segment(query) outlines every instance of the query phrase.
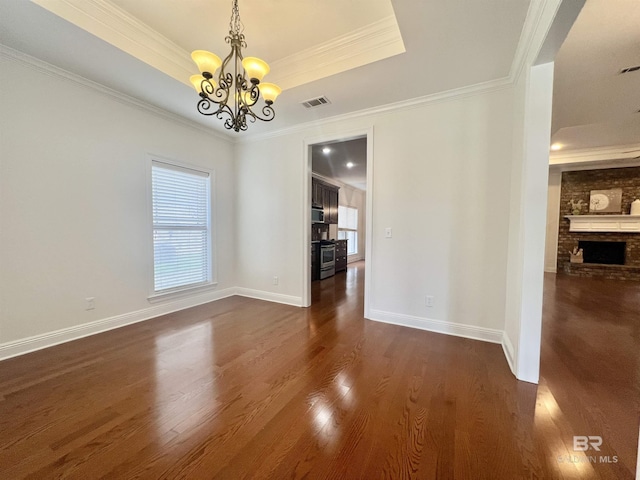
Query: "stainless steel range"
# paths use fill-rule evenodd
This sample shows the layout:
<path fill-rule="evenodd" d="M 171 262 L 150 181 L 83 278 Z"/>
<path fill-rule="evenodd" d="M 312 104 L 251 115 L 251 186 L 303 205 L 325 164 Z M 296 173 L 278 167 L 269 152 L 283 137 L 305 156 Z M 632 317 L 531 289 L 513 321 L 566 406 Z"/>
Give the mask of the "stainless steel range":
<path fill-rule="evenodd" d="M 335 273 L 335 243 L 328 241 L 322 241 L 320 247 L 320 279 L 324 279 L 333 276 Z"/>

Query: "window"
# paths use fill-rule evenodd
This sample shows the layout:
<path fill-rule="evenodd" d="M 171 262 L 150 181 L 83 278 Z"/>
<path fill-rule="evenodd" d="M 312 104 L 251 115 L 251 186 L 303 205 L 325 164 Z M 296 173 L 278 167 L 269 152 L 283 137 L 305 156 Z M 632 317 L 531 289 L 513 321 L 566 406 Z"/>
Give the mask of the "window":
<path fill-rule="evenodd" d="M 152 206 L 153 228 L 154 278 L 154 292 L 158 293 L 205 284 L 211 282 L 210 227 L 210 174 L 161 162 L 152 161 Z"/>
<path fill-rule="evenodd" d="M 347 239 L 347 255 L 353 255 L 358 253 L 358 212 L 357 208 L 342 206 L 338 206 L 338 239 Z"/>

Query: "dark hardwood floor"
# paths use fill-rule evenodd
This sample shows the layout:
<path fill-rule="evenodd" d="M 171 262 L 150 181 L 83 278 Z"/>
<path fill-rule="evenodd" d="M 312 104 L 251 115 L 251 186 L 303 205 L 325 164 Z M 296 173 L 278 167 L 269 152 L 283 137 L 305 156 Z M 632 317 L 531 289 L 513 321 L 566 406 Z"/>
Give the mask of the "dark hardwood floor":
<path fill-rule="evenodd" d="M 363 263 L 350 265 L 347 272 L 313 285 L 313 307 L 305 309 L 235 297 L 44 350 L 0 363 L 0 478 L 235 479 L 244 478 L 419 479 L 633 479 L 635 468 L 638 425 L 640 326 L 640 284 L 549 276 L 546 280 L 541 385 L 518 382 L 510 372 L 500 346 L 364 320 L 363 316 Z M 590 452 L 573 452 L 573 435 L 601 435 L 603 442 L 596 463 L 589 463 Z M 618 463 L 599 463 L 600 456 L 617 456 Z"/>

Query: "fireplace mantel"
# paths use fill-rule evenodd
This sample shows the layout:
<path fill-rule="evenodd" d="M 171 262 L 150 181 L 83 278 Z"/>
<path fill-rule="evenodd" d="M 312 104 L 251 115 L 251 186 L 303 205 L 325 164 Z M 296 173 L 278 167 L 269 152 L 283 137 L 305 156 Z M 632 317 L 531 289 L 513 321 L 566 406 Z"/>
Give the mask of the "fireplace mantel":
<path fill-rule="evenodd" d="M 570 232 L 607 232 L 630 233 L 640 233 L 640 215 L 568 215 L 564 217 L 570 220 Z"/>

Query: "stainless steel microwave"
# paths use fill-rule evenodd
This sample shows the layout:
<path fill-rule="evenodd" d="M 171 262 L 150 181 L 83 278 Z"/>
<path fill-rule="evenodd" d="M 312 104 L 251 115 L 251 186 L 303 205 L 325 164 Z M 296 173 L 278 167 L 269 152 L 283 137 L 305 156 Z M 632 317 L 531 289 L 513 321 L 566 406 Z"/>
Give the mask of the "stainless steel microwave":
<path fill-rule="evenodd" d="M 311 211 L 311 222 L 314 223 L 324 223 L 324 212 L 322 209 L 318 208 L 312 208 Z"/>

